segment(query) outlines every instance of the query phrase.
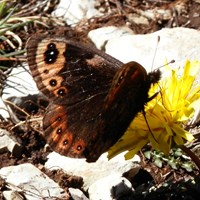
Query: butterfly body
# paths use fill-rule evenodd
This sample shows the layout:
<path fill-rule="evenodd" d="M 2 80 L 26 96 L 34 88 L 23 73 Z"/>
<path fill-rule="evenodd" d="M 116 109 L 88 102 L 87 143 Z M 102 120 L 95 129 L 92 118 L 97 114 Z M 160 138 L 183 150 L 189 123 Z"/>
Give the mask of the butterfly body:
<path fill-rule="evenodd" d="M 92 47 L 69 40 L 63 37 L 54 37 L 35 35 L 28 41 L 27 52 L 28 61 L 32 75 L 40 91 L 49 98 L 50 102 L 43 120 L 44 136 L 52 148 L 61 154 L 66 156 L 79 158 L 86 157 L 88 162 L 96 161 L 101 154 L 109 149 L 122 136 L 137 113 L 143 110 L 145 105 L 149 100 L 148 93 L 150 86 L 158 81 L 160 77 L 160 71 L 148 74 L 142 66 L 135 62 L 131 62 L 124 64 L 112 57 Z M 154 81 L 153 77 L 156 77 Z"/>

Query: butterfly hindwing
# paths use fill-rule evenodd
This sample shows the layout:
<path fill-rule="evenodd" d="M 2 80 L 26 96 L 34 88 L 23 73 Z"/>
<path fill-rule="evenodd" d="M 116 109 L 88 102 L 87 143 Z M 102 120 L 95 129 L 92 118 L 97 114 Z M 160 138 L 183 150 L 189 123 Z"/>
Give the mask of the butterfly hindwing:
<path fill-rule="evenodd" d="M 54 149 L 64 155 L 75 157 L 82 157 L 80 150 L 78 154 L 73 148 L 79 143 L 86 146 L 90 139 L 92 134 L 96 135 L 94 125 L 102 110 L 104 100 L 107 94 L 115 74 L 120 67 L 122 63 L 108 55 L 103 53 L 95 48 L 86 46 L 61 37 L 51 37 L 36 35 L 29 39 L 27 47 L 28 61 L 32 75 L 37 84 L 39 90 L 49 98 L 50 102 L 43 120 L 44 132 L 44 136 L 53 148 Z M 81 140 L 87 138 L 87 140 Z"/>

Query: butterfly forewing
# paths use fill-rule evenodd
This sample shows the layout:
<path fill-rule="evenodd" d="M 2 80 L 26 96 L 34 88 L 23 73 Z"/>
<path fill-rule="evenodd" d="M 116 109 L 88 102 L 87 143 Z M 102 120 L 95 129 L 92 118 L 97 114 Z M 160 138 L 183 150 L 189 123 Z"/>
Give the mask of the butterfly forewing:
<path fill-rule="evenodd" d="M 145 69 L 139 64 L 135 62 L 130 62 L 121 66 L 121 67 L 115 75 L 104 104 L 103 109 L 101 113 L 101 118 L 98 122 L 98 127 L 95 128 L 99 131 L 100 137 L 95 138 L 94 142 L 90 143 L 86 152 L 87 161 L 92 162 L 96 160 L 101 154 L 109 149 L 113 145 L 117 142 L 124 133 L 133 119 L 140 111 L 144 110 L 144 106 L 149 100 L 148 96 L 148 92 L 150 88 L 151 84 L 150 78 Z M 93 148 L 95 151 L 90 150 Z"/>

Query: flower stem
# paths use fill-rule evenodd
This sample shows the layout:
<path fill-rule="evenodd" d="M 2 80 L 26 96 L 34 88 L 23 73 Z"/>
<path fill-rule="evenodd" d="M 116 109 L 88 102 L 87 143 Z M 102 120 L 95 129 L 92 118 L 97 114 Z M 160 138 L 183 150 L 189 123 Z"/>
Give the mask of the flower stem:
<path fill-rule="evenodd" d="M 180 146 L 180 147 L 192 160 L 196 165 L 198 168 L 200 172 L 200 160 L 190 149 L 183 145 Z"/>

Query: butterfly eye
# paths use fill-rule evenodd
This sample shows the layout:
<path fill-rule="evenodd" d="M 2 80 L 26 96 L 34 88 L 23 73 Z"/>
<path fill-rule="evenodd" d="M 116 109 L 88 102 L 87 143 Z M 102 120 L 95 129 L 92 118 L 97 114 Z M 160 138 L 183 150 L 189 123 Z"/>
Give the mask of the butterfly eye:
<path fill-rule="evenodd" d="M 83 139 L 78 139 L 80 140 L 76 141 L 75 145 L 74 143 L 74 148 L 73 149 L 74 153 L 79 154 L 84 151 L 85 147 L 85 143 Z"/>
<path fill-rule="evenodd" d="M 56 45 L 53 43 L 49 43 L 47 47 L 49 49 L 56 49 Z"/>
<path fill-rule="evenodd" d="M 77 148 L 78 151 L 81 151 L 83 147 L 80 145 L 78 145 Z"/>
<path fill-rule="evenodd" d="M 62 97 L 66 95 L 67 91 L 68 90 L 64 87 L 63 87 L 57 91 L 57 94 Z"/>
<path fill-rule="evenodd" d="M 49 70 L 45 69 L 44 69 L 43 73 L 46 74 L 50 73 L 49 72 Z"/>
<path fill-rule="evenodd" d="M 44 59 L 47 64 L 51 64 L 55 62 L 57 59 L 59 52 L 57 49 L 55 44 L 53 43 L 49 43 L 51 44 L 48 44 L 46 52 L 44 53 L 45 57 L 45 59 Z"/>
<path fill-rule="evenodd" d="M 58 128 L 56 132 L 57 134 L 61 134 L 62 132 L 62 128 Z"/>
<path fill-rule="evenodd" d="M 51 79 L 50 82 L 51 87 L 52 86 L 56 86 L 57 85 L 57 81 L 55 79 Z"/>
<path fill-rule="evenodd" d="M 61 121 L 61 119 L 63 118 L 59 117 L 55 120 L 60 121 Z"/>
<path fill-rule="evenodd" d="M 68 144 L 68 140 L 67 139 L 63 141 L 63 145 L 66 146 Z"/>

